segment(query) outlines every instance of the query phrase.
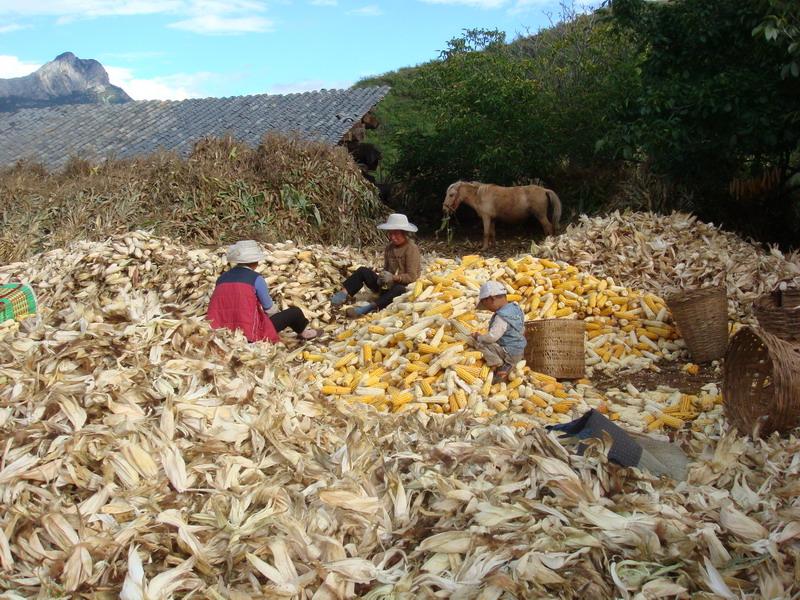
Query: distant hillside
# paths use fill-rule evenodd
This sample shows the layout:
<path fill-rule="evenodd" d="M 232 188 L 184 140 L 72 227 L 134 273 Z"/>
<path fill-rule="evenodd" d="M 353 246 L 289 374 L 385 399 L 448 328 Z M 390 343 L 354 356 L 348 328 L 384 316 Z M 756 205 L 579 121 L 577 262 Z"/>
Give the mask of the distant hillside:
<path fill-rule="evenodd" d="M 111 84 L 107 73 L 101 63 L 92 59 L 80 59 L 70 52 L 65 52 L 27 76 L 0 80 L 0 112 L 7 112 L 25 108 L 33 108 L 55 106 L 70 104 L 99 104 L 128 102 L 132 100 L 124 90 Z"/>

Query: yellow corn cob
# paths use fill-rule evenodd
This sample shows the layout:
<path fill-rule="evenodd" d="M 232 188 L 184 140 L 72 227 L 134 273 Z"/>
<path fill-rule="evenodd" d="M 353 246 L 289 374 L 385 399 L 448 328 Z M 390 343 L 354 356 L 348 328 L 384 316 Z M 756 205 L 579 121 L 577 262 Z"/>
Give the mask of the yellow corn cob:
<path fill-rule="evenodd" d="M 348 394 L 352 391 L 350 387 L 340 386 L 325 385 L 321 387 L 322 394 L 333 395 L 339 395 Z"/>
<path fill-rule="evenodd" d="M 358 358 L 354 352 L 350 352 L 340 359 L 335 363 L 334 368 L 338 369 L 343 367 L 350 363 L 353 360 Z"/>
<path fill-rule="evenodd" d="M 337 334 L 336 339 L 340 341 L 345 340 L 353 335 L 354 331 L 353 329 L 347 329 Z"/>
<path fill-rule="evenodd" d="M 407 387 L 411 385 L 419 376 L 419 372 L 411 372 L 403 379 L 403 383 L 405 387 Z"/>
<path fill-rule="evenodd" d="M 476 376 L 465 367 L 461 365 L 456 365 L 454 368 L 455 372 L 463 381 L 469 385 L 472 385 L 476 380 Z"/>
<path fill-rule="evenodd" d="M 445 302 L 430 308 L 424 312 L 424 316 L 431 316 L 445 313 L 452 309 L 452 302 Z"/>
<path fill-rule="evenodd" d="M 417 280 L 414 287 L 411 297 L 412 300 L 417 298 L 422 292 L 424 288 L 424 284 L 422 280 Z"/>
<path fill-rule="evenodd" d="M 474 312 L 466 312 L 454 317 L 457 320 L 463 323 L 464 322 L 468 322 L 474 320 L 475 316 L 476 316 Z"/>
<path fill-rule="evenodd" d="M 570 315 L 574 312 L 572 308 L 568 306 L 558 309 L 553 312 L 553 316 L 560 318 L 562 318 Z"/>
<path fill-rule="evenodd" d="M 303 355 L 304 360 L 311 362 L 321 362 L 325 360 L 324 356 L 320 354 L 313 354 L 309 352 L 305 351 Z"/>
<path fill-rule="evenodd" d="M 485 380 L 487 376 L 488 376 L 490 372 L 490 368 L 487 364 L 480 368 L 479 378 Z"/>
<path fill-rule="evenodd" d="M 487 397 L 489 396 L 492 387 L 493 373 L 490 372 L 486 378 L 482 387 L 481 392 L 482 396 Z"/>
<path fill-rule="evenodd" d="M 399 392 L 391 394 L 391 401 L 395 409 L 396 409 L 410 401 L 413 400 L 413 394 L 410 392 Z"/>
<path fill-rule="evenodd" d="M 613 313 L 616 318 L 621 319 L 632 320 L 636 320 L 641 318 L 639 314 L 629 311 L 616 311 Z"/>
<path fill-rule="evenodd" d="M 453 413 L 458 411 L 458 404 L 454 394 L 448 397 L 448 406 L 449 412 Z"/>
<path fill-rule="evenodd" d="M 354 396 L 349 399 L 353 402 L 356 402 L 368 404 L 372 404 L 384 397 L 380 396 L 373 395 L 369 396 L 361 395 L 359 396 Z"/>
<path fill-rule="evenodd" d="M 552 405 L 553 412 L 562 414 L 570 411 L 574 403 L 570 401 L 563 401 Z"/>
<path fill-rule="evenodd" d="M 455 393 L 455 398 L 457 402 L 458 409 L 463 409 L 467 407 L 467 399 L 466 394 L 463 389 L 458 389 Z"/>
<path fill-rule="evenodd" d="M 660 311 L 661 307 L 652 294 L 645 294 L 643 299 L 652 312 L 656 314 Z"/>
<path fill-rule="evenodd" d="M 372 361 L 372 346 L 369 344 L 364 344 L 362 347 L 362 361 L 365 366 Z"/>
<path fill-rule="evenodd" d="M 479 262 L 481 262 L 481 258 L 480 255 L 467 255 L 461 258 L 461 266 L 466 267 L 474 265 Z"/>
<path fill-rule="evenodd" d="M 425 343 L 421 343 L 416 346 L 420 354 L 440 354 L 442 350 L 441 349 L 441 345 L 435 347 Z"/>
<path fill-rule="evenodd" d="M 548 268 L 560 269 L 560 266 L 556 263 L 547 259 L 543 258 L 539 258 L 539 263 L 545 267 Z"/>
<path fill-rule="evenodd" d="M 506 389 L 508 390 L 512 390 L 520 386 L 523 382 L 522 378 L 517 377 L 509 382 L 507 385 Z"/>
<path fill-rule="evenodd" d="M 368 328 L 369 333 L 376 334 L 384 334 L 387 332 L 386 331 L 385 327 L 376 325 L 369 325 Z"/>
<path fill-rule="evenodd" d="M 423 379 L 420 383 L 420 389 L 422 390 L 423 394 L 427 396 L 431 396 L 434 394 L 433 389 L 431 385 L 428 381 L 424 380 Z"/>
<path fill-rule="evenodd" d="M 675 429 L 679 429 L 684 426 L 684 422 L 682 419 L 666 414 L 662 414 L 659 418 L 664 424 Z"/>
<path fill-rule="evenodd" d="M 418 372 L 427 371 L 428 365 L 424 363 L 419 361 L 414 361 L 416 362 L 406 364 L 405 367 L 406 371 L 411 372 Z"/>

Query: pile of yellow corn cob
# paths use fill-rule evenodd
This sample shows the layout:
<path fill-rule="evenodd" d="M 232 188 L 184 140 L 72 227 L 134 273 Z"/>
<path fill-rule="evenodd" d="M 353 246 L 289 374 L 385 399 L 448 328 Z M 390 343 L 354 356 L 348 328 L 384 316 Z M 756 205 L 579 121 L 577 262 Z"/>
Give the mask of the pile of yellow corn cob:
<path fill-rule="evenodd" d="M 369 404 L 382 411 L 420 410 L 446 414 L 467 408 L 480 416 L 510 409 L 548 422 L 569 420 L 572 413 L 603 405 L 603 396 L 584 395 L 587 381 L 561 384 L 551 377 L 529 370 L 521 360 L 506 382 L 493 382 L 493 372 L 484 364 L 481 353 L 474 348 L 470 333 L 484 330 L 491 313 L 475 311 L 479 284 L 491 278 L 506 285 L 509 300 L 519 303 L 528 320 L 548 318 L 584 319 L 587 326 L 586 364 L 589 376 L 593 369 L 644 368 L 665 357 L 675 359 L 682 348 L 664 301 L 653 294 L 640 294 L 615 284 L 611 278 L 601 279 L 567 264 L 528 256 L 503 261 L 470 255 L 458 261 L 436 258 L 413 288 L 384 310 L 345 328 L 325 351 L 320 349 L 304 352 L 305 360 L 321 364 L 321 392 L 331 398 Z"/>

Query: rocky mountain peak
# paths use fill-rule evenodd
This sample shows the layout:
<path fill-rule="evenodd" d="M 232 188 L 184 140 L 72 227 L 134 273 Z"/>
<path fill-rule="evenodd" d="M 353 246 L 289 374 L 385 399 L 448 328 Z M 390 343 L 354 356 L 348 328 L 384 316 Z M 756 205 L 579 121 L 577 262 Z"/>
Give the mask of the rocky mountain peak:
<path fill-rule="evenodd" d="M 107 72 L 99 61 L 92 59 L 81 59 L 71 52 L 64 52 L 29 75 L 21 77 L 0 80 L 0 111 L 7 111 L 25 108 L 70 104 L 117 103 L 132 101 L 129 95 L 122 89 L 111 84 Z"/>

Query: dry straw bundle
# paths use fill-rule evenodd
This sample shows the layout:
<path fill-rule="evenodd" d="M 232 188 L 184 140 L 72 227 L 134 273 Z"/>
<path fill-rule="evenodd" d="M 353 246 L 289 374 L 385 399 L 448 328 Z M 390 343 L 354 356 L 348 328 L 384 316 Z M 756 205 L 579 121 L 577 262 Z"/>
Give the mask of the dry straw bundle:
<path fill-rule="evenodd" d="M 141 228 L 208 246 L 249 238 L 272 242 L 289 238 L 314 243 L 361 245 L 379 239 L 373 223 L 385 212 L 372 185 L 363 178 L 360 171 L 344 148 L 332 148 L 323 144 L 269 134 L 256 150 L 229 139 L 209 139 L 198 142 L 187 160 L 168 153 L 127 160 L 110 160 L 97 167 L 75 159 L 60 173 L 47 173 L 35 165 L 22 164 L 0 173 L 0 263 L 12 261 L 80 239 L 97 239 Z"/>

